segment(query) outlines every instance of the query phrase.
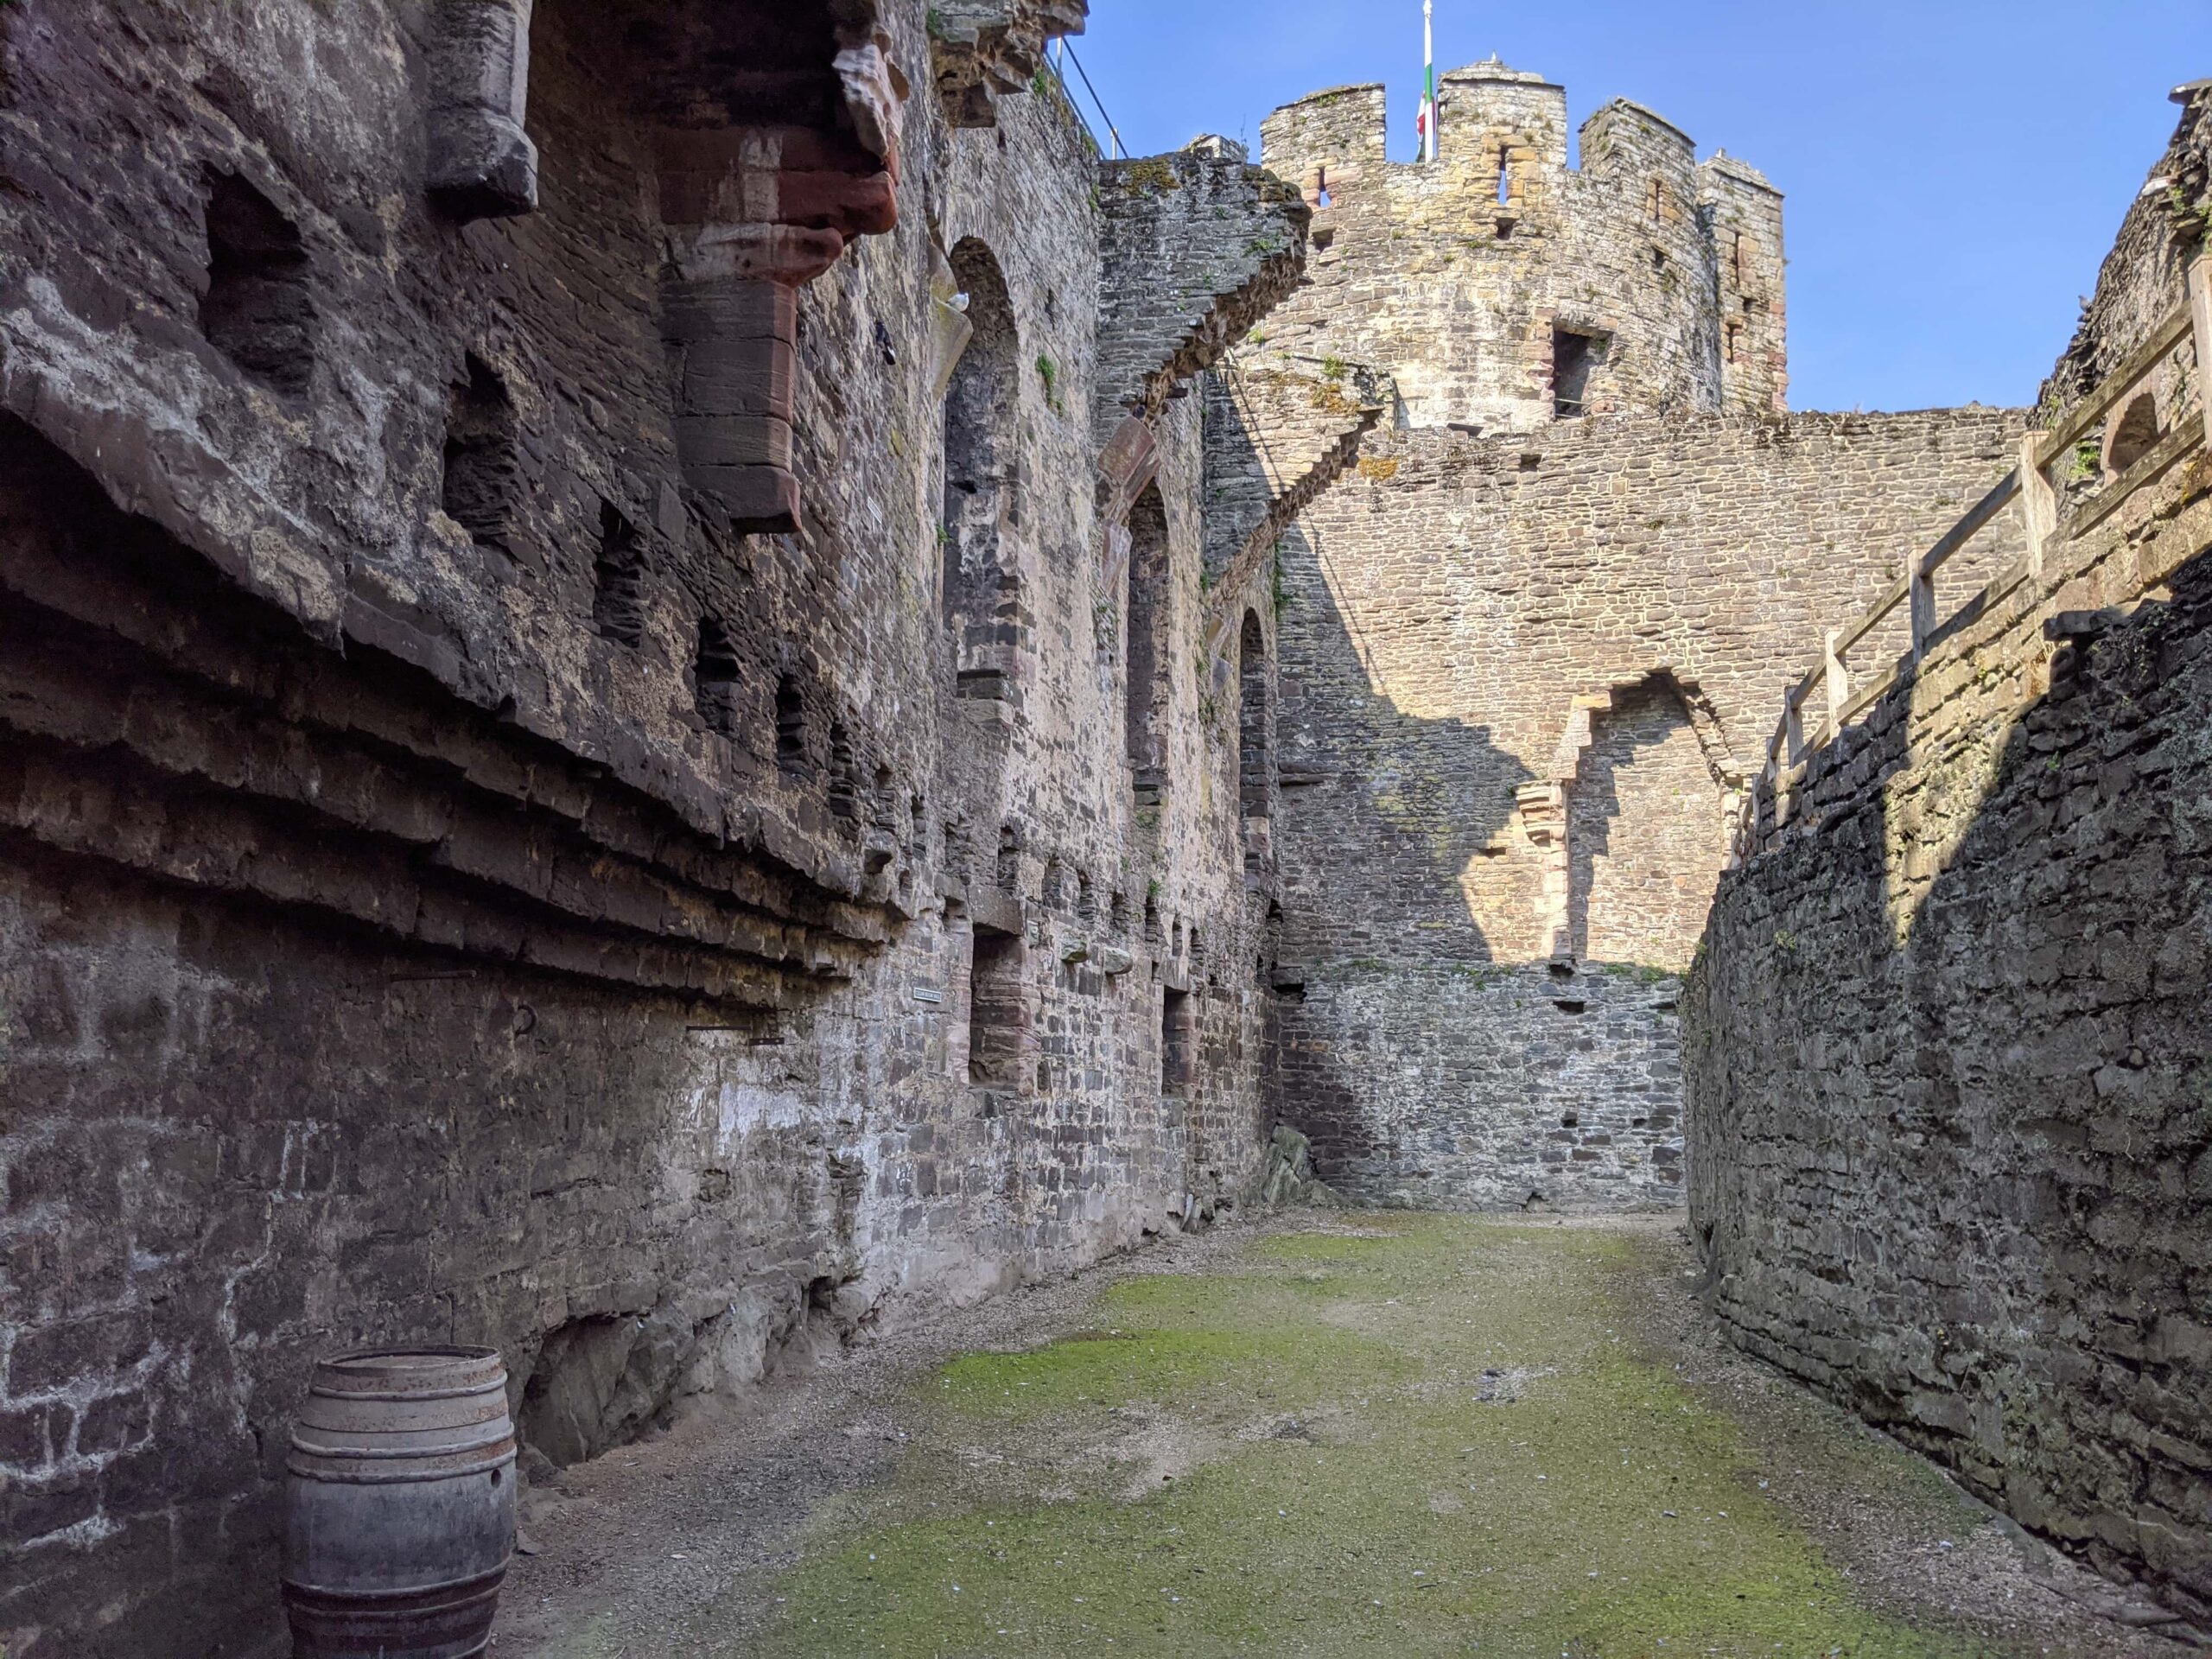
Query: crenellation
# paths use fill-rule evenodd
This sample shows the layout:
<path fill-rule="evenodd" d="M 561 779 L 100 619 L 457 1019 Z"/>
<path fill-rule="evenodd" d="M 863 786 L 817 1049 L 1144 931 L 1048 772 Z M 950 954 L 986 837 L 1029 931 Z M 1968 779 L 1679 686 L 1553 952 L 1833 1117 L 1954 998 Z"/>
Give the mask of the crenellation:
<path fill-rule="evenodd" d="M 1706 180 L 1689 137 L 1643 106 L 1617 99 L 1584 124 L 1581 168 L 1568 168 L 1567 90 L 1493 60 L 1441 77 L 1438 162 L 1393 163 L 1363 139 L 1383 89 L 1353 87 L 1287 106 L 1263 124 L 1263 162 L 1300 183 L 1317 209 L 1312 287 L 1273 316 L 1268 334 L 1290 352 L 1386 365 L 1397 383 L 1397 424 L 1521 432 L 1589 415 L 1712 413 L 1758 402 L 1751 389 L 1723 394 L 1737 378 L 1723 352 L 1759 359 L 1777 387 L 1787 374 L 1781 356 L 1779 198 L 1758 223 L 1776 308 L 1751 337 L 1721 316 Z"/>
<path fill-rule="evenodd" d="M 1786 283 L 1782 197 L 1763 174 L 1721 151 L 1699 168 L 1699 201 L 1704 209 L 1719 289 L 1723 406 L 1726 412 L 1754 416 L 1778 415 L 1786 411 L 1788 384 Z"/>
<path fill-rule="evenodd" d="M 1165 156 L 1103 159 L 1046 53 L 1085 21 L 1084 0 L 13 0 L 0 145 L 0 1646 L 10 1659 L 264 1659 L 278 1651 L 285 1436 L 316 1359 L 350 1347 L 472 1342 L 499 1351 L 530 1483 L 798 1376 L 879 1328 L 1089 1265 L 1289 1193 L 1392 1206 L 1691 1212 L 1727 1332 L 1885 1424 L 2041 1531 L 2204 1612 L 2202 1330 L 2183 1313 L 2203 1145 L 2200 842 L 2212 479 L 2202 457 L 2206 98 L 2136 207 L 2043 411 L 1789 412 L 1783 199 L 1762 174 L 1624 99 L 1589 117 L 1572 168 L 1567 90 L 1494 60 L 1444 75 L 1437 160 L 1391 162 L 1383 86 L 1337 87 L 1270 115 L 1261 162 L 1216 133 Z M 2023 463 L 2024 497 L 1927 580 L 1900 578 Z M 2132 358 L 2142 381 L 2045 456 L 2047 430 Z M 1819 669 L 1774 758 L 1777 697 Z M 1910 588 L 1843 657 L 1838 627 Z"/>

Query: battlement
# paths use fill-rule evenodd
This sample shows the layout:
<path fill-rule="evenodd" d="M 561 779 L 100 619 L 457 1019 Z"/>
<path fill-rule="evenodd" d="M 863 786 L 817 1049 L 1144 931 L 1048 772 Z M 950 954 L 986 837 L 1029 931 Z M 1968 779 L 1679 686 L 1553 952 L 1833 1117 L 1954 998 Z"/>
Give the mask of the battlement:
<path fill-rule="evenodd" d="M 1761 173 L 1721 151 L 1701 163 L 1692 136 L 1650 107 L 1621 98 L 1595 111 L 1580 127 L 1580 165 L 1570 166 L 1568 92 L 1562 85 L 1493 59 L 1446 73 L 1439 81 L 1437 158 L 1395 162 L 1388 156 L 1388 89 L 1375 83 L 1331 88 L 1281 107 L 1262 124 L 1262 163 L 1297 185 L 1316 213 L 1314 288 L 1274 318 L 1274 330 L 1305 353 L 1369 362 L 1394 376 L 1402 392 L 1401 423 L 1516 431 L 1585 415 L 1781 411 L 1787 385 L 1781 196 Z"/>

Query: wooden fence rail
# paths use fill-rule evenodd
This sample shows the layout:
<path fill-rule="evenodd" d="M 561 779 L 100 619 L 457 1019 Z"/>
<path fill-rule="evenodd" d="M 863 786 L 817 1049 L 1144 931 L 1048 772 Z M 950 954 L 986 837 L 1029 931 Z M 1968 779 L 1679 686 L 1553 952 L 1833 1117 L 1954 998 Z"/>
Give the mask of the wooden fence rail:
<path fill-rule="evenodd" d="M 1771 805 L 1776 829 L 1785 826 L 1810 753 L 1831 741 L 1895 686 L 1935 643 L 1972 624 L 2027 580 L 2041 577 L 2048 548 L 2089 533 L 2139 491 L 2149 487 L 2191 454 L 2212 445 L 2212 253 L 2199 257 L 2188 274 L 2189 296 L 2097 387 L 2050 430 L 2024 435 L 2018 463 L 1926 551 L 1910 558 L 1897 578 L 1853 622 L 1827 632 L 1817 663 L 1785 690 L 1782 715 L 1764 752 L 1764 763 L 1745 799 L 1735 831 L 1732 862 L 1749 857 L 1757 847 L 1763 808 Z M 2107 422 L 2139 385 L 2193 333 L 2200 416 L 2182 419 L 2123 471 L 2059 522 L 2049 470 Z M 1944 565 L 2015 502 L 2021 504 L 2027 551 L 1939 624 L 1934 579 Z M 1902 606 L 1909 607 L 1910 645 L 1905 653 L 1878 675 L 1855 686 L 1847 657 Z"/>

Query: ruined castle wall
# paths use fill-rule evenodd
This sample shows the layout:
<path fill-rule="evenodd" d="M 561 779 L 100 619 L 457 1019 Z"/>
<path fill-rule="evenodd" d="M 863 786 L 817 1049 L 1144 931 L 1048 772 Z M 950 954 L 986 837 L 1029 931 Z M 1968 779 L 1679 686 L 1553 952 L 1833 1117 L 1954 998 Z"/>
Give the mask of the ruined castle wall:
<path fill-rule="evenodd" d="M 2212 1401 L 2207 1398 L 2212 1162 L 2205 805 L 2212 782 L 2212 469 L 2200 451 L 2081 538 L 2054 540 L 2042 566 L 1941 634 L 1923 662 L 1839 741 L 1811 753 L 1784 826 L 1764 813 L 1756 853 L 1724 880 L 1685 1007 L 1692 1214 L 1713 1306 L 1737 1340 L 1952 1468 L 1974 1491 L 2110 1573 L 2141 1577 L 2201 1624 L 2212 1605 Z M 2156 176 L 2189 181 L 2183 195 L 2139 200 L 2050 394 L 2061 413 L 2126 357 L 2181 297 L 2181 265 L 2199 247 L 2209 109 L 2200 94 Z M 2201 422 L 2201 370 L 2187 339 L 2151 377 L 2165 421 Z M 2056 469 L 2065 498 L 2100 487 L 2094 439 Z"/>
<path fill-rule="evenodd" d="M 314 1357 L 364 1343 L 492 1342 L 505 1353 L 526 1440 L 563 1463 L 624 1440 L 683 1404 L 831 1354 L 871 1324 L 1095 1258 L 1234 1199 L 1258 1157 L 1267 926 L 1239 825 L 1239 680 L 1202 617 L 1198 399 L 1169 402 L 1158 426 L 1170 587 L 1160 656 L 1168 740 L 1158 811 L 1141 823 L 1123 740 L 1122 573 L 1097 512 L 1100 179 L 1088 142 L 1057 95 L 1001 97 L 995 126 L 952 126 L 926 93 L 906 105 L 899 219 L 800 289 L 788 360 L 768 358 L 805 519 L 793 533 L 751 532 L 716 481 L 762 459 L 684 413 L 765 385 L 715 378 L 750 321 L 726 289 L 667 290 L 652 201 L 668 140 L 635 103 L 589 8 L 539 0 L 530 102 L 539 211 L 459 226 L 421 205 L 423 30 L 414 7 L 276 4 L 245 14 L 28 2 L 9 8 L 0 448 L 0 1074 L 1 1641 L 17 1659 L 276 1652 L 276 1532 L 285 1432 Z M 996 268 L 1011 370 L 985 454 L 982 632 L 949 626 L 947 417 L 932 342 L 943 308 L 934 238 L 963 273 Z M 1182 233 L 1236 291 L 1302 226 L 1251 188 Z M 924 7 L 884 7 L 889 54 L 916 88 L 932 82 Z M 807 31 L 797 11 L 721 8 L 713 27 Z M 682 99 L 691 62 L 671 55 L 651 95 Z M 1163 1087 L 1166 995 L 1188 997 Z"/>
<path fill-rule="evenodd" d="M 2111 1572 L 2139 1572 L 2201 1613 L 2212 1600 L 2212 1540 L 2205 1476 L 2212 1413 L 2205 1395 L 2208 1153 L 2204 804 L 2212 756 L 2212 573 L 2200 556 L 2170 577 L 2172 594 L 2088 645 L 2053 647 L 2043 625 L 2058 613 L 2124 600 L 2212 543 L 2212 482 L 2199 456 L 2180 486 L 1950 640 L 1810 769 L 1800 825 L 1725 878 L 1686 1007 L 1693 1214 L 1718 1311 L 1737 1339 L 1952 1467 L 1978 1492 Z"/>
<path fill-rule="evenodd" d="M 1370 365 L 1396 376 L 1401 423 L 1527 432 L 1553 423 L 1573 351 L 1587 350 L 1579 413 L 1778 411 L 1787 380 L 1782 326 L 1781 198 L 1751 169 L 1722 160 L 1700 167 L 1690 139 L 1650 111 L 1621 101 L 1585 124 L 1580 169 L 1567 168 L 1567 92 L 1537 76 L 1480 65 L 1442 77 L 1438 161 L 1396 165 L 1384 156 L 1382 88 L 1364 86 L 1320 92 L 1278 111 L 1263 124 L 1263 158 L 1272 169 L 1303 182 L 1316 209 L 1313 283 L 1268 321 L 1268 340 L 1297 356 Z M 1724 278 L 1704 207 L 1717 200 L 1732 264 Z M 1734 276 L 1735 232 L 1746 229 L 1745 292 Z M 1764 308 L 1745 333 L 1746 290 Z"/>
<path fill-rule="evenodd" d="M 1680 1202 L 1681 1140 L 1675 1006 L 1723 855 L 1740 783 L 1762 757 L 1785 683 L 1805 671 L 1827 627 L 1864 607 L 2011 464 L 2022 416 L 1998 410 L 1695 422 L 1595 421 L 1503 442 L 1421 431 L 1371 434 L 1355 473 L 1307 511 L 1281 543 L 1284 964 L 1299 988 L 1283 1010 L 1282 1111 L 1313 1136 L 1325 1178 L 1377 1201 L 1465 1205 Z M 2008 520 L 1945 579 L 1948 603 L 2019 546 Z M 1862 668 L 1889 661 L 1904 642 L 1885 632 L 1861 647 Z"/>

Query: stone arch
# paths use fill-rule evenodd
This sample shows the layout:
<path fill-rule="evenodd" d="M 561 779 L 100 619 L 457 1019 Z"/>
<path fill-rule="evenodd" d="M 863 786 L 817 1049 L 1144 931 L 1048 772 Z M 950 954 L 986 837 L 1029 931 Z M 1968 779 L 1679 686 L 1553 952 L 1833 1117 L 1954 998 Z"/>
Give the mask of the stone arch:
<path fill-rule="evenodd" d="M 1265 632 L 1255 612 L 1245 610 L 1239 632 L 1239 713 L 1238 779 L 1244 866 L 1248 877 L 1258 877 L 1273 864 L 1272 826 L 1274 784 L 1273 677 Z"/>
<path fill-rule="evenodd" d="M 1016 687 L 1021 582 L 1012 534 L 1020 523 L 1018 442 L 1019 341 L 1010 296 L 997 259 L 981 240 L 969 238 L 954 247 L 950 258 L 973 334 L 948 384 L 944 408 L 943 608 L 954 655 L 956 688 L 961 696 L 1011 701 Z"/>
<path fill-rule="evenodd" d="M 1544 862 L 1539 899 L 1539 938 L 1543 952 L 1556 960 L 1596 959 L 1680 970 L 1688 967 L 1728 850 L 1728 826 L 1744 780 L 1716 715 L 1699 688 L 1662 666 L 1618 682 L 1605 691 L 1573 698 L 1550 778 L 1517 791 L 1522 830 Z"/>

